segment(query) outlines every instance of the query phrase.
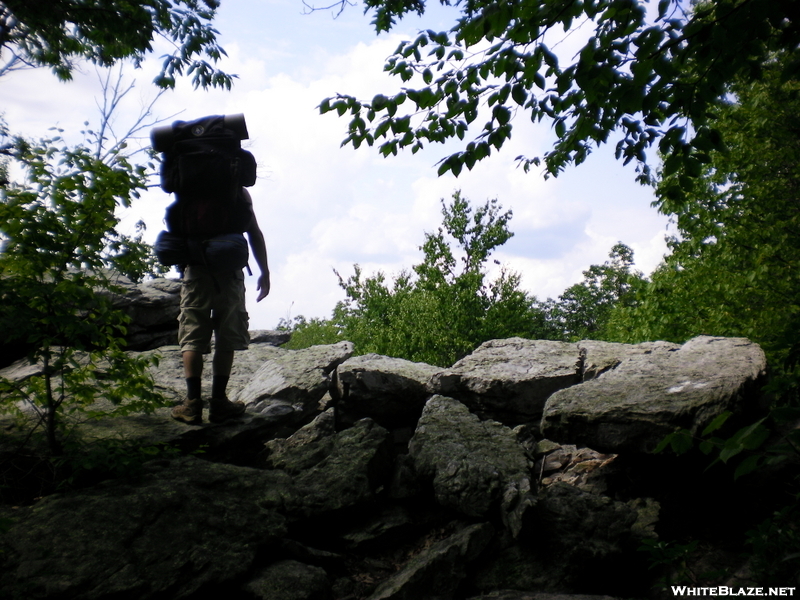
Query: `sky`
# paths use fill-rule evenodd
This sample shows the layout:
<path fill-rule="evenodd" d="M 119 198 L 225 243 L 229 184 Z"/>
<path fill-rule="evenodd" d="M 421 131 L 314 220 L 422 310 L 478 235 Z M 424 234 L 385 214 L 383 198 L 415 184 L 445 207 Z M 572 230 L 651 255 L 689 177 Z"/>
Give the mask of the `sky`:
<path fill-rule="evenodd" d="M 335 304 L 345 297 L 334 271 L 347 278 L 358 263 L 367 276 L 380 270 L 390 277 L 420 262 L 424 233 L 437 230 L 441 222 L 441 202 L 458 190 L 476 207 L 495 197 L 505 210 L 514 211 L 510 226 L 515 235 L 492 258 L 522 276 L 522 286 L 541 300 L 556 298 L 569 286 L 582 280 L 582 271 L 607 259 L 611 246 L 620 241 L 633 248 L 637 268 L 649 275 L 665 254 L 668 218 L 652 208 L 653 191 L 636 183 L 634 168 L 613 159 L 613 145 L 600 148 L 583 164 L 547 181 L 536 168 L 525 174 L 513 159 L 518 155 L 542 155 L 555 138 L 548 124 L 532 126 L 522 113 L 516 120 L 513 136 L 500 151 L 459 176 L 436 176 L 436 163 L 457 147 L 433 145 L 414 155 L 407 151 L 384 159 L 375 148 L 340 147 L 349 119 L 332 114 L 320 115 L 317 107 L 323 99 L 343 92 L 363 99 L 399 91 L 402 83 L 382 72 L 384 63 L 402 39 L 413 39 L 420 29 L 447 30 L 454 24 L 456 11 L 440 6 L 422 17 L 405 19 L 390 33 L 377 36 L 360 6 L 349 6 L 337 18 L 332 10 L 309 11 L 300 0 L 225 0 L 215 21 L 220 43 L 229 54 L 220 67 L 238 76 L 231 91 L 195 91 L 187 78 L 157 100 L 152 112 L 167 123 L 175 119 L 188 120 L 211 114 L 245 114 L 250 137 L 243 145 L 257 157 L 258 181 L 251 189 L 256 215 L 267 242 L 272 283 L 270 297 L 256 304 L 256 275 L 246 278 L 250 329 L 272 329 L 281 319 L 329 317 Z M 47 136 L 51 127 L 60 127 L 68 139 L 78 140 L 86 122 L 96 123 L 101 89 L 95 68 L 85 64 L 71 82 L 61 83 L 47 70 L 25 70 L 7 74 L 0 80 L 0 107 L 12 132 L 34 138 Z M 121 132 L 156 95 L 153 78 L 168 47 L 161 41 L 141 69 L 123 68 L 125 79 L 136 84 L 121 106 L 115 127 Z M 123 231 L 132 233 L 137 220 L 146 222 L 145 240 L 152 243 L 163 226 L 164 210 L 172 199 L 155 186 L 121 214 Z"/>

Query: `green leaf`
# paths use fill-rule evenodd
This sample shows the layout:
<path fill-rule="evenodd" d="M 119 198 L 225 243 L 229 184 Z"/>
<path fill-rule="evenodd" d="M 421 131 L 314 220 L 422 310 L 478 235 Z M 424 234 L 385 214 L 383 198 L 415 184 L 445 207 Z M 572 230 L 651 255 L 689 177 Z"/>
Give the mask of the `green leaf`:
<path fill-rule="evenodd" d="M 742 476 L 750 473 L 756 470 L 760 465 L 763 459 L 761 455 L 754 454 L 744 459 L 736 468 L 734 474 L 734 480 L 735 480 Z"/>
<path fill-rule="evenodd" d="M 732 414 L 730 411 L 725 411 L 718 416 L 702 431 L 702 436 L 706 436 L 715 431 L 721 428 Z"/>
<path fill-rule="evenodd" d="M 558 119 L 555 124 L 555 132 L 558 138 L 563 138 L 566 132 L 566 125 L 563 119 Z"/>
<path fill-rule="evenodd" d="M 681 429 L 673 434 L 670 443 L 672 450 L 679 455 L 687 452 L 693 447 L 693 439 L 691 433 L 685 429 Z"/>

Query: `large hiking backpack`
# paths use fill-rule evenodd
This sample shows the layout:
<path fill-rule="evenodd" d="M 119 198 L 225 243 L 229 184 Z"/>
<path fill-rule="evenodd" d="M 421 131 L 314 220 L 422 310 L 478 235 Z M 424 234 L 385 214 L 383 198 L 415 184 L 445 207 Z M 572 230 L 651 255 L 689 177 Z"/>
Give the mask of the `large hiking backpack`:
<path fill-rule="evenodd" d="M 242 236 L 241 242 L 231 246 L 229 241 L 248 229 L 252 215 L 251 205 L 242 198 L 243 187 L 253 186 L 256 179 L 256 163 L 252 154 L 241 148 L 241 140 L 249 138 L 243 115 L 209 116 L 191 121 L 176 121 L 170 126 L 156 128 L 150 133 L 153 148 L 162 153 L 161 186 L 165 192 L 175 194 L 176 200 L 167 208 L 165 220 L 169 232 L 162 232 L 156 245 L 157 254 L 164 265 L 209 264 L 207 252 L 199 252 L 198 248 L 215 247 L 222 236 L 227 240 L 223 247 L 239 248 L 243 246 L 245 253 L 243 260 L 247 262 L 247 245 Z M 231 268 L 240 268 L 241 256 Z M 188 250 L 184 253 L 175 250 L 183 246 Z"/>

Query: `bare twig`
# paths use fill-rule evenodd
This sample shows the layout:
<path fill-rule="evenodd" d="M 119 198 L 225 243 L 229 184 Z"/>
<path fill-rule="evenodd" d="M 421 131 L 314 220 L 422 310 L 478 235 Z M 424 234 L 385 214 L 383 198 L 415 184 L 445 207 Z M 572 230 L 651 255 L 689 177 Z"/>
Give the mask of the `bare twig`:
<path fill-rule="evenodd" d="M 318 7 L 310 4 L 304 0 L 303 1 L 303 5 L 306 10 L 303 14 L 309 14 L 320 11 L 338 9 L 334 15 L 335 19 L 343 13 L 347 6 L 355 6 L 355 3 L 348 0 L 339 0 L 330 5 Z"/>

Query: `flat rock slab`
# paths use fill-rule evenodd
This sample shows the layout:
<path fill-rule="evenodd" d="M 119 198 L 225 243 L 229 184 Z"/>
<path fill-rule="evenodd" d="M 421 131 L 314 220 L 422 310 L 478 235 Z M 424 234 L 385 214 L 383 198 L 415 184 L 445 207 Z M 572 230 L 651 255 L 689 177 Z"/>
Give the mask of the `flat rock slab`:
<path fill-rule="evenodd" d="M 635 356 L 652 355 L 677 350 L 680 345 L 662 341 L 654 342 L 646 342 L 634 345 L 593 340 L 584 340 L 576 343 L 580 352 L 581 374 L 582 382 L 598 377 L 603 373 L 617 367 L 622 361 Z"/>
<path fill-rule="evenodd" d="M 434 393 L 459 399 L 477 414 L 511 425 L 539 421 L 546 401 L 555 391 L 580 383 L 582 376 L 579 347 L 575 344 L 563 342 L 510 338 L 485 342 L 471 354 L 456 363 L 450 368 L 433 376 L 429 384 L 429 390 Z"/>
<path fill-rule="evenodd" d="M 668 434 L 678 428 L 686 428 L 697 434 L 719 414 L 726 410 L 737 411 L 753 400 L 752 394 L 766 370 L 766 358 L 760 347 L 746 339 L 700 336 L 679 347 L 669 345 L 653 346 L 652 351 L 625 358 L 614 368 L 589 381 L 554 393 L 546 403 L 540 427 L 543 435 L 558 442 L 588 446 L 603 452 L 650 451 Z"/>
<path fill-rule="evenodd" d="M 186 384 L 180 347 L 176 345 L 143 352 L 140 356 L 158 356 L 158 366 L 150 367 L 150 372 L 154 379 L 156 388 L 168 399 L 178 402 L 182 401 L 186 396 Z M 248 384 L 255 374 L 267 361 L 274 360 L 286 354 L 289 351 L 267 344 L 252 344 L 247 350 L 236 352 L 227 391 L 229 397 L 235 397 Z M 202 379 L 202 390 L 203 398 L 210 398 L 212 378 L 211 357 L 206 355 Z"/>
<path fill-rule="evenodd" d="M 186 458 L 150 470 L 137 482 L 118 481 L 85 490 L 48 496 L 32 507 L 17 511 L 15 522 L 0 540 L 0 595 L 4 598 L 143 598 L 182 598 L 191 596 L 205 586 L 218 586 L 236 580 L 248 571 L 259 553 L 277 545 L 286 531 L 284 517 L 261 506 L 262 493 L 280 483 L 273 473 Z"/>

